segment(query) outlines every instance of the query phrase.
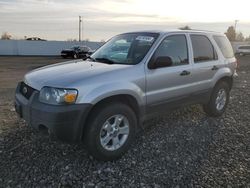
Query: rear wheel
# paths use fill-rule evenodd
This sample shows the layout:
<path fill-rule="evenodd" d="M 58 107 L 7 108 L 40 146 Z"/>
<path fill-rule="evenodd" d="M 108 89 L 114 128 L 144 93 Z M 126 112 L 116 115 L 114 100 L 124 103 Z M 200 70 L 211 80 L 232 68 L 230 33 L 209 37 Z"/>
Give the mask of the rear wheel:
<path fill-rule="evenodd" d="M 204 105 L 203 106 L 204 111 L 210 116 L 216 117 L 221 116 L 224 112 L 226 108 L 229 101 L 229 97 L 230 89 L 229 84 L 226 82 L 222 81 L 222 82 L 217 83 L 212 93 L 209 101 L 208 104 Z"/>
<path fill-rule="evenodd" d="M 120 103 L 112 103 L 107 106 L 100 106 L 96 109 L 94 111 L 91 115 L 90 119 L 86 128 L 84 138 L 87 149 L 92 156 L 99 160 L 107 161 L 110 160 L 114 160 L 122 156 L 123 153 L 126 152 L 134 138 L 135 137 L 137 120 L 135 114 L 131 108 L 124 104 Z"/>

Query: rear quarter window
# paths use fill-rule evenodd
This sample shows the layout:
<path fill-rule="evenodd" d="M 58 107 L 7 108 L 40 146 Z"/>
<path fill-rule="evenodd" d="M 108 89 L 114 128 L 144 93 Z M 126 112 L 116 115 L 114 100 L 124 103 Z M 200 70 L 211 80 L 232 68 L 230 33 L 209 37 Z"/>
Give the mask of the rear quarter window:
<path fill-rule="evenodd" d="M 224 36 L 213 36 L 214 39 L 220 49 L 222 53 L 225 58 L 230 58 L 234 57 L 234 54 L 231 44 L 228 39 Z"/>

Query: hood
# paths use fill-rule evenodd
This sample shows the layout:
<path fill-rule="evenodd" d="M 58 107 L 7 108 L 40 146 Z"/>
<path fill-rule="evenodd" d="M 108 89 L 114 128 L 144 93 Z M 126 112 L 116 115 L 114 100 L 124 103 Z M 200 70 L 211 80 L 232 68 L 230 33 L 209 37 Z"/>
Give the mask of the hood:
<path fill-rule="evenodd" d="M 62 88 L 70 88 L 74 84 L 91 78 L 97 75 L 105 74 L 112 71 L 126 68 L 132 65 L 107 64 L 95 62 L 85 61 L 79 60 L 77 61 L 71 61 L 65 62 L 43 67 L 32 71 L 26 74 L 24 79 L 25 83 L 34 88 L 35 89 L 40 90 L 42 87 L 47 86 Z"/>

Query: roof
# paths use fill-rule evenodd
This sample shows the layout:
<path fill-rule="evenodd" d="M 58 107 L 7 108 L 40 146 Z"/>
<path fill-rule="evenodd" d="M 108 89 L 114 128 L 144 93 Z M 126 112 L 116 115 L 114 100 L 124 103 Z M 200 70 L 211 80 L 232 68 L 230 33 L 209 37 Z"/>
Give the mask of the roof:
<path fill-rule="evenodd" d="M 161 34 L 172 33 L 205 33 L 216 34 L 220 34 L 220 35 L 223 33 L 213 31 L 201 30 L 193 30 L 195 29 L 187 30 L 176 29 L 172 29 L 170 30 L 144 30 L 140 31 L 128 32 L 129 33 L 157 33 Z"/>

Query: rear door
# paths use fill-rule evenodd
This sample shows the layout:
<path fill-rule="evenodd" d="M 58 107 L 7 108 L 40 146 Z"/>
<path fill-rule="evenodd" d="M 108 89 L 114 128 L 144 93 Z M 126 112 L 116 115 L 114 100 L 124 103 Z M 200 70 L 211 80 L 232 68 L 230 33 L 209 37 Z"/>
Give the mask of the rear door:
<path fill-rule="evenodd" d="M 215 49 L 211 39 L 207 36 L 203 34 L 190 34 L 191 43 L 193 51 L 192 57 L 193 65 L 193 71 L 192 78 L 194 85 L 193 90 L 193 94 L 205 93 L 211 88 L 212 84 L 212 79 L 216 73 L 223 65 L 218 59 L 218 55 Z"/>
<path fill-rule="evenodd" d="M 166 103 L 170 103 L 179 100 L 188 96 L 192 91 L 192 65 L 190 64 L 189 53 L 190 50 L 188 46 L 187 40 L 187 36 L 184 34 L 177 34 L 168 36 L 163 40 L 155 51 L 150 61 L 155 61 L 159 57 L 169 57 L 173 62 L 171 66 L 166 67 L 162 67 L 154 69 L 149 69 L 147 65 L 146 69 L 146 73 L 147 107 L 147 112 L 157 111 L 161 109 L 161 107 L 167 106 Z"/>

